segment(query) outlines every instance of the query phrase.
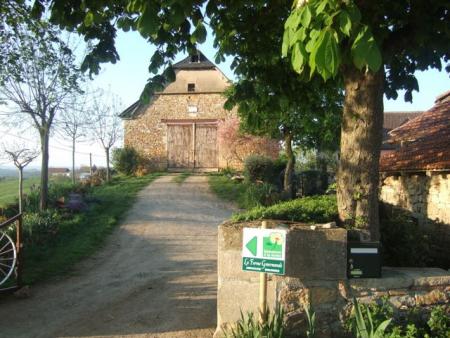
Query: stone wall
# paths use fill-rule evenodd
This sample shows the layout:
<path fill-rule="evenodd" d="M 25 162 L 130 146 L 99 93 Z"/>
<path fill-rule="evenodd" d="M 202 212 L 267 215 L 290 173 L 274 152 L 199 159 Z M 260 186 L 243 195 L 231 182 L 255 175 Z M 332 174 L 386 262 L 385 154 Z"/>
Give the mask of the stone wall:
<path fill-rule="evenodd" d="M 430 306 L 444 304 L 449 312 L 450 288 L 450 274 L 443 269 L 385 268 L 381 279 L 346 279 L 347 232 L 343 229 L 337 228 L 324 229 L 319 226 L 314 230 L 302 224 L 292 223 L 281 226 L 288 229 L 286 260 L 286 276 L 269 275 L 268 288 L 268 307 L 274 309 L 278 304 L 284 308 L 288 336 L 304 337 L 307 326 L 307 322 L 304 307 L 310 305 L 316 313 L 316 323 L 317 337 L 341 337 L 345 336 L 342 324 L 351 311 L 353 296 L 363 303 L 368 303 L 376 301 L 383 297 L 387 297 L 389 301 L 399 312 L 415 306 L 421 311 L 429 311 Z M 259 273 L 241 271 L 242 228 L 259 226 L 259 222 L 245 222 L 237 224 L 226 223 L 219 226 L 218 277 L 218 324 L 215 337 L 223 337 L 223 330 L 240 318 L 240 311 L 258 313 L 258 301 Z M 279 227 L 279 222 L 269 220 L 269 227 Z"/>
<path fill-rule="evenodd" d="M 224 119 L 235 114 L 235 111 L 228 111 L 223 108 L 225 98 L 223 94 L 219 93 L 187 93 L 185 94 L 164 94 L 156 95 L 154 99 L 145 110 L 142 111 L 139 115 L 132 119 L 124 121 L 125 136 L 124 139 L 125 146 L 129 146 L 134 148 L 141 154 L 148 159 L 151 165 L 151 169 L 164 170 L 167 168 L 167 125 L 164 120 L 184 119 L 201 121 L 207 119 Z M 218 157 L 219 167 L 223 168 L 227 166 L 229 162 L 222 153 L 220 147 L 218 147 Z M 259 149 L 249 149 L 250 153 L 265 153 L 267 148 L 263 143 Z M 188 113 L 188 106 L 193 106 L 197 107 L 197 113 Z"/>
<path fill-rule="evenodd" d="M 393 176 L 388 176 L 381 180 L 380 199 L 384 202 L 412 212 L 414 217 L 418 218 L 419 224 L 424 225 L 430 220 L 450 225 L 450 173 L 430 172 L 424 173 L 407 173 L 400 175 Z"/>

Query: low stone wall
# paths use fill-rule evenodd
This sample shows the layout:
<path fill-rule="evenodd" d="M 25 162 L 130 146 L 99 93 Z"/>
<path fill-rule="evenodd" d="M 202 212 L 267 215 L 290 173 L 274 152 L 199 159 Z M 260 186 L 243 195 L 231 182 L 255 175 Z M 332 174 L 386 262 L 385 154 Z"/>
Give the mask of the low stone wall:
<path fill-rule="evenodd" d="M 442 223 L 448 224 L 450 233 L 450 173 L 432 172 L 423 172 L 419 173 L 405 173 L 401 175 L 392 175 L 386 176 L 381 180 L 380 199 L 384 202 L 401 208 L 410 211 L 417 219 L 421 225 L 426 225 L 427 221 L 430 220 Z"/>
<path fill-rule="evenodd" d="M 361 303 L 369 303 L 386 296 L 394 307 L 400 311 L 416 306 L 426 311 L 431 305 L 444 304 L 448 307 L 450 296 L 450 273 L 440 269 L 426 269 L 384 268 L 382 279 L 346 279 L 347 230 L 338 228 L 325 229 L 319 226 L 314 230 L 302 224 L 291 223 L 281 225 L 288 229 L 286 251 L 286 276 L 269 276 L 268 287 L 268 306 L 272 309 L 279 305 L 284 308 L 288 334 L 294 336 L 304 336 L 307 324 L 304 308 L 309 303 L 316 313 L 316 323 L 317 337 L 340 337 L 345 336 L 342 323 L 351 311 L 351 301 L 355 296 Z M 260 222 L 246 222 L 237 224 L 225 223 L 219 227 L 218 278 L 218 324 L 215 337 L 223 337 L 223 329 L 240 318 L 240 311 L 258 313 L 259 273 L 241 271 L 242 262 L 241 253 L 243 227 L 257 227 Z M 281 222 L 269 221 L 268 227 L 278 227 Z"/>

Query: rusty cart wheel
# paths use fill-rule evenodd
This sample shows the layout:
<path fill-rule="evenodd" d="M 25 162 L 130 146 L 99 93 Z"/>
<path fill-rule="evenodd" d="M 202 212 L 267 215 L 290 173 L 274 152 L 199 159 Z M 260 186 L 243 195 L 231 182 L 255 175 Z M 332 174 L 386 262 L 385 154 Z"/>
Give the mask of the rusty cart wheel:
<path fill-rule="evenodd" d="M 16 264 L 17 258 L 17 252 L 13 241 L 5 232 L 0 232 L 0 286 L 6 282 L 9 278 L 13 272 Z"/>

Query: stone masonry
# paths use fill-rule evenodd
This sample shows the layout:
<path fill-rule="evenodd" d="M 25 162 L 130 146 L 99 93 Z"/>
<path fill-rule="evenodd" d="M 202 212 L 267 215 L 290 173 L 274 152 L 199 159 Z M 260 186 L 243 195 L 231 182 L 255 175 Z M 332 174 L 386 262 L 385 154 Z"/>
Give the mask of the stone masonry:
<path fill-rule="evenodd" d="M 144 112 L 132 119 L 124 121 L 125 135 L 124 146 L 129 146 L 134 148 L 148 159 L 154 168 L 154 169 L 163 170 L 167 168 L 167 125 L 162 120 L 166 119 L 170 120 L 175 119 L 223 119 L 232 113 L 222 108 L 226 98 L 220 93 L 191 93 L 187 94 L 165 94 L 155 95 L 154 99 Z M 188 113 L 188 106 L 197 106 L 197 113 Z"/>
<path fill-rule="evenodd" d="M 427 219 L 438 222 L 450 225 L 450 172 L 446 173 L 438 172 L 424 172 L 420 173 L 416 173 L 388 176 L 382 180 L 380 195 L 380 199 L 384 202 L 412 212 L 421 225 L 425 225 Z"/>
<path fill-rule="evenodd" d="M 384 268 L 382 279 L 346 279 L 347 231 L 340 228 L 323 228 L 319 225 L 314 229 L 304 224 L 268 221 L 268 227 L 281 227 L 288 228 L 286 260 L 286 276 L 269 275 L 268 288 L 268 307 L 274 309 L 278 304 L 284 308 L 287 327 L 287 335 L 293 337 L 305 337 L 307 322 L 304 307 L 310 305 L 316 314 L 316 337 L 345 337 L 342 323 L 349 316 L 352 306 L 351 302 L 354 296 L 362 303 L 371 303 L 386 297 L 398 313 L 413 307 L 427 313 L 433 305 L 444 305 L 450 312 L 450 274 L 444 270 L 431 268 L 424 269 L 410 268 Z M 250 311 L 257 315 L 259 279 L 258 273 L 242 271 L 241 252 L 243 227 L 256 227 L 260 222 L 245 222 L 237 224 L 225 223 L 219 226 L 218 277 L 218 324 L 215 337 L 223 337 L 223 331 L 240 318 L 240 310 L 244 313 Z"/>

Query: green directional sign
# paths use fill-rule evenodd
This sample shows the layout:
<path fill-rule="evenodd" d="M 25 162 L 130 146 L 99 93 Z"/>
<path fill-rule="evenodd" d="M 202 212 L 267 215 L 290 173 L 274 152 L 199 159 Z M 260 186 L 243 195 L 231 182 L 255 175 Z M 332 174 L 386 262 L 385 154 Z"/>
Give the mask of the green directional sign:
<path fill-rule="evenodd" d="M 285 272 L 285 257 L 286 235 L 286 230 L 282 229 L 270 229 L 244 228 L 243 230 L 242 267 L 244 271 L 264 272 L 283 275 Z"/>
<path fill-rule="evenodd" d="M 256 236 L 254 236 L 251 240 L 247 242 L 246 247 L 254 257 L 255 256 L 257 255 L 257 249 L 258 237 Z"/>

